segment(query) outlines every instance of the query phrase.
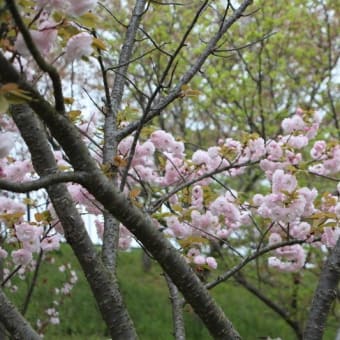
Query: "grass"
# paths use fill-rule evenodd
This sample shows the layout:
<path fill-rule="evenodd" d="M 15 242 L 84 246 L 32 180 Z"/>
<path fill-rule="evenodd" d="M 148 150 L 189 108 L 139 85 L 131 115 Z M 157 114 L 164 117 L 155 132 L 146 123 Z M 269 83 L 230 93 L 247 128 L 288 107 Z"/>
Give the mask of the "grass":
<path fill-rule="evenodd" d="M 52 306 L 52 302 L 55 297 L 54 288 L 61 286 L 64 273 L 60 273 L 57 269 L 58 265 L 70 262 L 78 274 L 79 280 L 70 295 L 59 301 L 61 325 L 56 326 L 50 325 L 46 328 L 45 339 L 74 339 L 100 340 L 109 338 L 106 328 L 84 277 L 80 271 L 69 247 L 65 245 L 54 256 L 57 265 L 43 264 L 36 289 L 33 294 L 33 298 L 27 313 L 27 318 L 34 324 L 38 318 L 42 319 L 46 316 L 44 310 Z M 151 270 L 145 274 L 143 270 L 140 250 L 119 253 L 118 275 L 123 295 L 141 340 L 148 340 L 152 339 L 163 340 L 173 339 L 171 313 L 167 288 L 162 272 L 157 265 L 153 264 Z M 215 288 L 212 293 L 222 307 L 228 317 L 245 340 L 252 340 L 267 336 L 285 339 L 295 339 L 294 334 L 284 321 L 271 310 L 247 291 L 230 281 Z M 207 340 L 211 338 L 198 318 L 189 306 L 185 306 L 186 331 L 188 340 Z M 28 282 L 15 279 L 16 283 L 19 287 L 19 291 L 10 295 L 20 308 Z M 333 321 L 329 326 L 324 339 L 328 340 L 335 339 L 335 327 Z"/>

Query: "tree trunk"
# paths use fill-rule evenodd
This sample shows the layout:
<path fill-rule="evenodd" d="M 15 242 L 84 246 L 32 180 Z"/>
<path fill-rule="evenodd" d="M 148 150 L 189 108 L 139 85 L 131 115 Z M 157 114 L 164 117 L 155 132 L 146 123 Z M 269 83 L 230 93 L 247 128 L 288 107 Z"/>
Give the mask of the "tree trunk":
<path fill-rule="evenodd" d="M 86 231 L 83 221 L 68 192 L 66 185 L 61 184 L 47 186 L 47 191 L 63 227 L 67 241 L 71 246 L 81 266 L 90 285 L 102 315 L 110 331 L 112 338 L 117 339 L 133 339 L 137 338 L 133 324 L 123 302 L 116 278 L 112 272 L 106 269 L 99 255 L 95 249 Z M 25 105 L 17 105 L 13 107 L 13 118 L 30 150 L 33 164 L 37 173 L 41 176 L 43 176 L 57 171 L 56 161 L 47 140 L 47 138 L 41 124 L 34 113 Z"/>

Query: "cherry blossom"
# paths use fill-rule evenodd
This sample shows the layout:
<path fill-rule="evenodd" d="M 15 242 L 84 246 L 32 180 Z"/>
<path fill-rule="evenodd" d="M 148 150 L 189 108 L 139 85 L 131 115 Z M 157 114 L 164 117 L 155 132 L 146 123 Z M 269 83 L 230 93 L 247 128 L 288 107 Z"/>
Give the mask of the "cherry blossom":
<path fill-rule="evenodd" d="M 200 266 L 205 264 L 206 262 L 206 258 L 202 255 L 198 255 L 193 258 L 193 263 L 197 264 L 195 265 L 200 265 Z"/>
<path fill-rule="evenodd" d="M 323 157 L 326 150 L 327 145 L 325 141 L 321 140 L 315 142 L 311 150 L 310 149 L 310 154 L 313 159 L 321 159 L 322 155 Z"/>
<path fill-rule="evenodd" d="M 276 252 L 279 257 L 269 257 L 268 262 L 269 266 L 283 271 L 289 272 L 293 272 L 297 271 L 303 267 L 305 263 L 306 257 L 304 249 L 301 245 L 294 245 L 282 247 L 277 249 Z"/>
<path fill-rule="evenodd" d="M 218 265 L 215 258 L 211 257 L 207 257 L 206 260 L 206 264 L 212 269 L 216 269 Z"/>
<path fill-rule="evenodd" d="M 304 130 L 304 129 L 306 126 L 306 124 L 303 119 L 300 115 L 294 115 L 293 117 L 289 118 L 285 118 L 282 122 L 281 126 L 285 133 L 287 134 L 291 133 L 295 131 Z"/>
<path fill-rule="evenodd" d="M 88 56 L 92 53 L 93 49 L 92 47 L 93 37 L 89 34 L 86 32 L 81 32 L 71 37 L 70 39 L 67 43 L 65 53 L 65 59 L 66 63 L 69 63 L 84 56 Z"/>
<path fill-rule="evenodd" d="M 297 186 L 297 182 L 296 178 L 292 175 L 288 174 L 285 174 L 283 170 L 277 169 L 274 173 L 272 179 L 272 192 L 274 193 L 278 193 L 286 191 L 290 193 L 291 193 L 295 190 Z"/>
<path fill-rule="evenodd" d="M 55 44 L 57 36 L 57 31 L 55 27 L 55 22 L 46 21 L 41 25 L 39 30 L 30 30 L 31 37 L 36 47 L 43 55 L 47 55 Z M 27 47 L 22 35 L 19 33 L 16 40 L 15 45 L 16 51 L 24 57 L 28 57 L 31 55 Z"/>
<path fill-rule="evenodd" d="M 59 249 L 60 247 L 60 236 L 58 235 L 52 235 L 54 236 L 49 236 L 44 238 L 41 242 L 40 245 L 42 250 L 46 252 Z"/>
<path fill-rule="evenodd" d="M 0 259 L 4 259 L 8 256 L 8 252 L 1 247 L 0 248 Z"/>
<path fill-rule="evenodd" d="M 11 255 L 14 263 L 18 265 L 22 265 L 24 266 L 28 265 L 31 260 L 32 262 L 33 255 L 32 257 L 32 252 L 29 251 L 25 249 L 19 249 L 15 251 L 12 251 Z"/>
<path fill-rule="evenodd" d="M 334 228 L 328 227 L 324 227 L 321 242 L 324 244 L 328 247 L 333 248 L 337 242 L 338 239 L 340 235 L 340 228 L 338 227 Z"/>
<path fill-rule="evenodd" d="M 16 134 L 15 133 L 6 131 L 7 132 L 0 132 L 0 158 L 6 157 L 14 146 L 14 143 L 16 138 Z"/>

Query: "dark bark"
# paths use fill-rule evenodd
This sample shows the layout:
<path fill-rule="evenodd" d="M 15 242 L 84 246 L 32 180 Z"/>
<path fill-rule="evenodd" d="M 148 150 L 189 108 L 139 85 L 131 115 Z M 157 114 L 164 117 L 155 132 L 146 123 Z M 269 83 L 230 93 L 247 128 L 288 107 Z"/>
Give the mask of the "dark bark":
<path fill-rule="evenodd" d="M 126 75 L 133 50 L 136 35 L 146 3 L 146 0 L 137 0 L 127 30 L 124 42 L 120 53 L 119 62 L 116 72 L 111 94 L 109 92 L 108 82 L 106 78 L 107 74 L 101 59 L 99 60 L 101 67 L 106 99 L 106 107 L 104 129 L 103 163 L 111 167 L 117 152 L 117 144 L 116 131 L 117 133 L 116 118 L 120 109 L 126 80 Z M 104 213 L 104 230 L 102 252 L 103 261 L 109 270 L 115 272 L 119 234 L 119 222 L 111 215 L 107 212 Z M 113 173 L 113 182 L 115 182 L 117 174 Z"/>
<path fill-rule="evenodd" d="M 34 330 L 24 317 L 20 313 L 17 309 L 7 298 L 2 289 L 0 289 L 0 321 L 11 335 L 13 339 L 20 340 L 24 339 L 31 340 L 40 340 L 41 338 Z"/>
<path fill-rule="evenodd" d="M 103 318 L 110 330 L 112 338 L 117 339 L 132 339 L 137 338 L 132 322 L 123 303 L 116 278 L 105 268 L 86 231 L 83 221 L 70 196 L 64 184 L 54 184 L 48 186 L 46 189 L 52 202 L 56 212 L 63 226 L 67 241 L 71 246 L 83 270 L 98 304 Z M 42 176 L 56 172 L 57 168 L 55 159 L 47 140 L 47 137 L 39 120 L 27 105 L 17 105 L 13 107 L 12 116 L 30 150 L 34 167 L 38 174 Z"/>
<path fill-rule="evenodd" d="M 165 278 L 167 283 L 170 295 L 170 299 L 172 307 L 172 320 L 173 324 L 174 336 L 176 340 L 184 340 L 186 339 L 185 332 L 185 325 L 183 313 L 183 306 L 182 299 L 177 288 L 168 276 L 165 273 Z"/>
<path fill-rule="evenodd" d="M 327 318 L 332 304 L 337 296 L 337 289 L 340 278 L 340 238 L 335 247 L 331 252 L 323 267 L 317 288 L 316 289 L 312 302 L 304 332 L 304 340 L 318 340 L 322 339 Z"/>
<path fill-rule="evenodd" d="M 102 260 L 107 269 L 113 273 L 113 275 L 116 275 L 117 252 L 118 248 L 119 236 L 119 221 L 113 216 L 109 213 L 105 211 L 104 214 L 104 225 L 103 242 L 101 256 L 102 256 Z"/>

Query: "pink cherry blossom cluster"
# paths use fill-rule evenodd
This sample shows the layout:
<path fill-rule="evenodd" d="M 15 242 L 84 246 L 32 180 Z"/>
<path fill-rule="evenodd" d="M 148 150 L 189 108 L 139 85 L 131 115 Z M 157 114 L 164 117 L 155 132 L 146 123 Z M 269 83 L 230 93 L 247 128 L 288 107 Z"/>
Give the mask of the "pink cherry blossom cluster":
<path fill-rule="evenodd" d="M 282 129 L 285 134 L 265 142 L 261 137 L 251 136 L 243 143 L 232 139 L 220 140 L 217 146 L 213 146 L 204 151 L 200 149 L 191 154 L 186 151 L 184 144 L 165 131 L 159 130 L 152 133 L 149 139 L 142 144 L 138 143 L 130 172 L 132 185 L 139 181 L 153 185 L 169 188 L 197 179 L 196 184 L 192 187 L 190 200 L 173 214 L 167 213 L 165 218 L 166 234 L 179 240 L 189 238 L 193 235 L 199 235 L 206 238 L 217 237 L 221 239 L 230 238 L 242 226 L 251 225 L 251 218 L 260 217 L 265 221 L 270 221 L 272 226 L 268 236 L 285 240 L 293 239 L 314 242 L 319 236 L 322 243 L 328 246 L 334 246 L 339 234 L 339 207 L 338 199 L 332 203 L 334 213 L 333 226 L 314 231 L 309 221 L 319 214 L 323 214 L 328 211 L 324 206 L 314 206 L 319 193 L 316 189 L 300 186 L 296 174 L 301 165 L 302 169 L 309 160 L 305 150 L 317 133 L 321 120 L 317 113 L 310 113 L 299 109 L 296 114 L 283 120 Z M 209 173 L 219 172 L 219 177 L 241 175 L 251 162 L 259 162 L 272 190 L 267 194 L 255 194 L 251 201 L 240 204 L 236 192 L 228 191 L 209 201 L 204 200 L 204 190 L 212 181 Z M 316 141 L 310 152 L 313 162 L 319 162 L 326 170 L 322 172 L 313 170 L 315 166 L 309 166 L 309 171 L 319 174 L 334 174 L 339 172 L 340 168 L 339 144 L 334 142 Z M 294 271 L 299 269 L 305 264 L 305 251 L 301 245 L 293 245 L 277 249 L 276 256 L 270 258 L 269 265 L 284 271 Z M 130 135 L 120 143 L 118 149 L 119 155 L 124 158 L 128 156 L 134 138 Z M 184 198 L 180 192 L 169 198 L 169 203 L 174 206 L 180 205 Z M 187 256 L 188 259 L 194 262 L 194 256 Z M 200 180 L 203 175 L 208 176 Z"/>
<path fill-rule="evenodd" d="M 41 251 L 47 252 L 59 249 L 61 238 L 59 234 L 52 233 L 44 230 L 43 226 L 39 226 L 22 221 L 18 221 L 14 226 L 13 237 L 8 240 L 9 243 L 15 244 L 21 248 L 11 251 L 11 255 L 14 265 L 27 266 L 33 259 L 33 254 Z M 6 258 L 8 254 L 6 250 L 5 250 L 0 247 L 0 258 Z"/>
<path fill-rule="evenodd" d="M 189 249 L 186 256 L 186 260 L 190 263 L 194 264 L 195 265 L 197 269 L 203 269 L 205 268 L 216 269 L 218 265 L 215 258 L 210 256 L 207 256 L 201 253 L 201 251 L 196 247 Z"/>
<path fill-rule="evenodd" d="M 302 151 L 316 135 L 322 118 L 316 113 L 303 116 L 304 111 L 298 109 L 296 114 L 289 118 L 284 119 L 281 125 L 283 131 L 286 135 L 280 136 L 275 140 L 268 140 L 266 144 L 266 151 L 267 157 L 262 159 L 260 163 L 261 168 L 269 179 L 277 169 L 288 169 L 292 166 L 298 166 L 303 160 L 303 156 Z"/>
<path fill-rule="evenodd" d="M 297 189 L 297 181 L 295 176 L 290 174 L 285 174 L 283 170 L 277 169 L 272 176 L 272 193 L 265 196 L 258 194 L 254 196 L 254 200 L 255 204 L 258 208 L 257 213 L 264 218 L 269 218 L 274 222 L 278 222 L 291 223 L 303 217 L 311 216 L 315 209 L 313 203 L 317 195 L 317 191 L 314 189 L 311 190 L 306 187 Z"/>
<path fill-rule="evenodd" d="M 71 16 L 70 20 L 68 24 L 72 26 L 72 16 L 77 17 L 82 15 L 93 9 L 97 4 L 97 0 L 82 0 L 78 1 L 70 0 L 66 1 L 54 0 L 38 0 L 37 2 L 38 10 L 40 10 L 40 15 L 37 21 L 36 29 L 30 29 L 30 34 L 35 45 L 39 52 L 45 57 L 49 57 L 53 50 L 54 49 L 60 52 L 60 48 L 58 38 L 59 29 L 62 25 L 62 22 L 60 23 L 55 22 L 52 18 L 53 11 L 57 11 L 65 16 Z M 64 58 L 66 65 L 73 61 L 85 56 L 89 56 L 93 51 L 92 45 L 93 41 L 93 37 L 87 32 L 83 31 L 79 31 L 67 41 L 64 52 Z M 14 49 L 23 57 L 30 58 L 31 54 L 27 46 L 21 33 L 19 33 L 15 42 Z M 55 54 L 52 58 L 56 58 Z"/>
<path fill-rule="evenodd" d="M 256 218 L 270 227 L 268 231 L 268 245 L 289 240 L 304 241 L 306 245 L 293 245 L 279 248 L 269 260 L 269 265 L 284 271 L 296 271 L 305 264 L 305 247 L 317 241 L 328 247 L 334 247 L 340 233 L 339 223 L 340 207 L 338 195 L 319 193 L 316 188 L 300 185 L 299 174 L 309 172 L 321 174 L 313 170 L 316 164 L 321 164 L 326 169 L 322 175 L 338 174 L 339 170 L 339 144 L 333 141 L 314 140 L 320 123 L 320 116 L 300 110 L 296 114 L 282 122 L 282 130 L 284 134 L 266 141 L 254 134 L 244 138 L 242 142 L 229 138 L 219 141 L 217 145 L 194 151 L 187 150 L 183 141 L 177 140 L 168 132 L 161 130 L 154 131 L 147 140 L 137 142 L 128 177 L 128 188 L 140 187 L 142 191 L 149 187 L 158 193 L 158 197 L 180 186 L 185 189 L 174 192 L 162 205 L 157 223 L 167 236 L 185 244 L 183 253 L 192 265 L 213 268 L 217 265 L 206 252 L 206 240 L 232 241 L 236 237 L 241 239 Z M 50 206 L 51 224 L 54 228 L 48 231 L 40 223 L 28 223 L 24 221 L 25 206 L 16 199 L 3 196 L 0 203 L 0 217 L 5 223 L 12 214 L 20 213 L 14 224 L 12 242 L 20 246 L 11 252 L 13 262 L 18 265 L 28 266 L 34 259 L 34 254 L 40 250 L 49 251 L 57 248 L 63 231 L 54 210 Z M 211 174 L 222 182 L 244 173 L 248 166 L 257 166 L 257 162 L 264 174 L 263 183 L 267 191 L 244 199 L 239 198 L 239 194 L 230 188 L 216 189 Z M 30 160 L 19 160 L 8 156 L 13 146 L 6 137 L 15 138 L 15 132 L 1 132 L 0 139 L 2 177 L 10 180 L 25 181 L 34 175 Z M 95 223 L 99 238 L 102 238 L 104 227 L 101 217 L 103 209 L 87 191 L 78 184 L 69 184 L 68 189 L 74 201 L 84 212 L 96 216 Z M 117 166 L 124 170 L 133 144 L 134 136 L 128 136 L 119 143 L 117 157 L 122 161 Z M 131 244 L 132 236 L 126 228 L 121 225 L 119 247 L 126 250 Z M 72 168 L 63 157 L 61 152 L 56 152 L 55 156 L 60 170 Z M 153 200 L 144 201 L 143 195 L 139 195 L 136 200 L 141 204 L 153 205 Z M 313 222 L 319 216 L 323 223 L 323 227 L 315 228 Z M 7 250 L 0 248 L 0 256 L 4 259 L 7 255 Z M 94 125 L 86 133 L 96 133 Z M 83 120 L 79 123 L 84 127 L 90 125 Z M 307 146 L 313 143 L 309 152 Z M 189 244 L 192 237 L 194 246 Z"/>
<path fill-rule="evenodd" d="M 338 173 L 340 170 L 340 145 L 337 144 L 333 145 L 330 142 L 328 146 L 325 141 L 316 141 L 313 146 L 310 152 L 311 156 L 313 159 L 313 165 L 309 166 L 309 171 L 316 173 L 320 175 L 324 175 L 326 176 Z"/>
<path fill-rule="evenodd" d="M 143 181 L 163 186 L 171 186 L 203 176 L 217 170 L 230 167 L 231 169 L 225 171 L 225 175 L 230 176 L 240 175 L 244 172 L 246 167 L 241 165 L 258 161 L 264 156 L 266 151 L 263 139 L 258 137 L 249 140 L 243 148 L 241 143 L 229 138 L 224 141 L 220 141 L 220 145 L 211 147 L 206 150 L 197 150 L 190 157 L 185 151 L 185 144 L 181 141 L 176 141 L 172 135 L 162 130 L 157 130 L 152 133 L 149 139 L 142 144 L 137 144 L 134 158 L 132 164 L 132 170 L 131 175 L 138 178 Z M 119 155 L 123 157 L 127 157 L 130 151 L 133 140 L 133 136 L 129 136 L 120 142 L 118 149 Z M 164 166 L 158 167 L 156 159 L 160 154 L 164 160 Z M 212 180 L 208 177 L 198 183 L 206 186 Z M 225 152 L 229 153 L 231 157 L 224 157 Z"/>

